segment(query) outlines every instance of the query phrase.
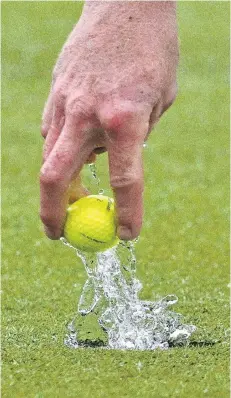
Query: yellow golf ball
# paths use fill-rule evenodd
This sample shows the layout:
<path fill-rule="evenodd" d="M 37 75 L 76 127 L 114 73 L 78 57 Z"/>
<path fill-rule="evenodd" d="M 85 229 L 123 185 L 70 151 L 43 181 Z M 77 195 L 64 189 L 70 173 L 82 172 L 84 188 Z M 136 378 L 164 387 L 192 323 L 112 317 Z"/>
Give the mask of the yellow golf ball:
<path fill-rule="evenodd" d="M 116 234 L 114 199 L 101 195 L 90 195 L 80 199 L 69 206 L 67 210 L 67 216 L 64 231 L 64 236 L 69 243 L 74 247 L 80 250 L 88 252 L 101 252 L 118 244 L 119 240 Z"/>

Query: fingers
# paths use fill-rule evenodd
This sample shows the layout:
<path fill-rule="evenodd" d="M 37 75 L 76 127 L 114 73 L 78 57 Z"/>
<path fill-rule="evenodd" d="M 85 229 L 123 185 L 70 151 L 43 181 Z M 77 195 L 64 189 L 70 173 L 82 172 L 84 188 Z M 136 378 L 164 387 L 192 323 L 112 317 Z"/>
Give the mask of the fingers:
<path fill-rule="evenodd" d="M 41 133 L 44 139 L 47 135 L 50 127 L 53 115 L 53 97 L 52 92 L 51 90 L 45 105 L 42 118 Z"/>
<path fill-rule="evenodd" d="M 120 141 L 119 137 L 111 141 L 107 146 L 109 158 L 110 182 L 114 193 L 116 204 L 117 224 L 118 222 L 117 233 L 120 239 L 128 240 L 133 239 L 139 235 L 142 224 L 143 212 L 143 177 L 142 154 L 142 148 L 143 140 L 136 140 L 134 135 L 134 139 L 128 142 Z"/>
<path fill-rule="evenodd" d="M 63 226 L 65 221 L 67 202 L 68 204 L 68 189 L 74 175 L 78 175 L 82 167 L 92 150 L 89 143 L 85 138 L 87 135 L 84 130 L 85 123 L 73 116 L 69 116 L 66 121 L 62 131 L 41 169 L 40 185 L 41 199 L 41 218 L 44 224 L 47 235 L 52 239 L 59 239 L 62 234 Z"/>
<path fill-rule="evenodd" d="M 54 146 L 59 136 L 61 131 L 60 131 L 52 126 L 52 128 L 51 126 L 44 142 L 43 150 L 42 161 L 44 163 L 48 157 Z"/>
<path fill-rule="evenodd" d="M 134 239 L 139 235 L 142 224 L 143 212 L 143 175 L 142 156 L 143 142 L 148 130 L 151 107 L 144 107 L 138 103 L 124 102 L 109 104 L 103 107 L 98 117 L 105 132 L 105 140 L 109 161 L 110 183 L 113 190 L 116 204 L 117 226 L 117 233 L 120 239 L 127 240 Z"/>
<path fill-rule="evenodd" d="M 54 112 L 50 127 L 49 126 L 48 132 L 46 136 L 43 151 L 43 161 L 44 163 L 52 150 L 61 132 L 64 125 L 64 116 L 63 109 L 57 106 L 54 110 Z"/>

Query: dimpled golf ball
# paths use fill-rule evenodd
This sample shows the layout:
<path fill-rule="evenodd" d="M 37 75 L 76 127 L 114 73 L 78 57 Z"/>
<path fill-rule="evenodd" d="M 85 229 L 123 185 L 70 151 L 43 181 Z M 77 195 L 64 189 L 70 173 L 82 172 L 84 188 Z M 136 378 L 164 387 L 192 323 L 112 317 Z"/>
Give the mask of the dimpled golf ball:
<path fill-rule="evenodd" d="M 101 252 L 114 246 L 119 242 L 116 232 L 114 199 L 101 195 L 90 195 L 80 199 L 69 206 L 67 210 L 67 216 L 64 231 L 64 236 L 69 243 L 74 247 L 80 250 L 88 252 Z"/>

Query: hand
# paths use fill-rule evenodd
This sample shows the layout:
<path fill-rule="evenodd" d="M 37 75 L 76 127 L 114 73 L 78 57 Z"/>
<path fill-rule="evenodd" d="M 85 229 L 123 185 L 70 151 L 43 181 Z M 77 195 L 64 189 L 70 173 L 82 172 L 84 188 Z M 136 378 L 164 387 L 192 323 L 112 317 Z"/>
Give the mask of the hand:
<path fill-rule="evenodd" d="M 171 2 L 101 2 L 95 1 L 86 3 L 81 17 L 62 50 L 54 70 L 51 91 L 43 113 L 42 132 L 45 139 L 44 152 L 44 161 L 41 171 L 41 218 L 45 226 L 47 235 L 52 239 L 59 239 L 62 234 L 68 200 L 70 199 L 70 186 L 79 174 L 83 166 L 89 159 L 94 160 L 96 154 L 107 150 L 109 159 L 110 181 L 115 197 L 118 222 L 118 237 L 126 240 L 138 237 L 142 224 L 142 198 L 143 188 L 142 147 L 150 132 L 162 114 L 174 101 L 176 93 L 176 71 L 178 60 L 178 49 L 175 4 Z M 75 198 L 85 194 L 77 179 L 78 191 Z M 75 197 L 72 190 L 71 201 Z"/>

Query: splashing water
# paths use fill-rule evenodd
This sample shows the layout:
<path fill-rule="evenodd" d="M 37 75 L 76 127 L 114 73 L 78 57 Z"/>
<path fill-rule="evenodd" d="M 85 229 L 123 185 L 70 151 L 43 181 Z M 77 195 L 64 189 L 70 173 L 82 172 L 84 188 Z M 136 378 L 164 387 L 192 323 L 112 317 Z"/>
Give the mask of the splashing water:
<path fill-rule="evenodd" d="M 169 310 L 168 307 L 176 303 L 179 299 L 174 295 L 168 295 L 160 300 L 155 302 L 140 300 L 138 294 L 142 288 L 142 284 L 136 277 L 136 260 L 134 248 L 135 242 L 121 242 L 118 246 L 101 253 L 93 254 L 81 252 L 72 247 L 65 239 L 61 238 L 64 244 L 75 250 L 78 257 L 82 260 L 88 277 L 83 288 L 78 305 L 77 314 L 68 326 L 68 333 L 64 342 L 70 348 L 93 345 L 89 339 L 82 340 L 79 336 L 81 331 L 81 320 L 94 314 L 104 335 L 104 341 L 99 339 L 99 344 L 107 348 L 114 349 L 153 350 L 157 348 L 166 349 L 171 346 L 187 344 L 191 335 L 197 328 L 193 325 L 186 325 L 181 323 L 181 315 Z M 89 164 L 90 171 L 97 186 L 98 194 L 103 194 L 105 190 L 99 189 L 100 181 L 97 175 L 96 164 Z"/>
<path fill-rule="evenodd" d="M 147 301 L 139 299 L 138 294 L 142 287 L 140 281 L 135 277 L 136 267 L 136 261 L 134 251 L 134 242 L 127 244 L 121 243 L 118 248 L 113 248 L 101 253 L 94 255 L 90 255 L 79 251 L 75 249 L 77 254 L 81 259 L 85 267 L 88 277 L 82 291 L 78 306 L 78 312 L 76 316 L 68 326 L 69 333 L 65 340 L 65 344 L 73 349 L 85 344 L 78 340 L 78 331 L 75 325 L 77 316 L 84 317 L 93 313 L 97 316 L 99 325 L 107 337 L 107 343 L 106 348 L 115 349 L 152 350 L 157 348 L 166 349 L 171 346 L 188 344 L 190 335 L 197 329 L 192 325 L 186 325 L 181 323 L 181 315 L 171 311 L 167 308 L 176 303 L 178 299 L 175 295 L 169 295 L 156 302 Z M 123 262 L 119 259 L 124 256 Z M 66 245 L 68 243 L 63 240 Z M 86 341 L 87 346 L 89 342 Z"/>

